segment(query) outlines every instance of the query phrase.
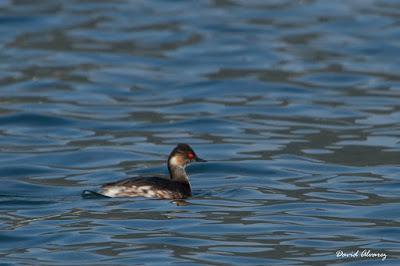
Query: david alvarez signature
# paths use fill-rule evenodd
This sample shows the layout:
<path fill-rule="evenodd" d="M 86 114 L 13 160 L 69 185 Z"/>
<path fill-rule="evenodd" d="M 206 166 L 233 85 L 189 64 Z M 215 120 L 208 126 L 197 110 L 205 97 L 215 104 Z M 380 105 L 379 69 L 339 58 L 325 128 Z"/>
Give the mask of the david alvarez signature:
<path fill-rule="evenodd" d="M 336 257 L 339 258 L 367 258 L 376 259 L 380 258 L 383 261 L 385 261 L 387 257 L 387 254 L 383 252 L 376 252 L 366 249 L 365 249 L 361 251 L 360 250 L 352 251 L 345 251 L 347 252 L 340 250 L 336 251 Z"/>

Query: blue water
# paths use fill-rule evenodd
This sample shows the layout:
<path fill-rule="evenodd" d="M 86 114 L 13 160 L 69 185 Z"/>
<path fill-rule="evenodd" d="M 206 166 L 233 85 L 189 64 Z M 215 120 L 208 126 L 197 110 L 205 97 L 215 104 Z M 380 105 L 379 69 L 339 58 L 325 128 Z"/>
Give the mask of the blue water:
<path fill-rule="evenodd" d="M 400 3 L 396 1 L 361 0 L 347 1 L 257 1 L 250 0 L 178 1 L 137 0 L 38 1 L 0 0 L 0 265 L 345 265 L 400 265 L 400 74 Z M 83 189 L 96 189 L 103 183 L 141 174 L 167 174 L 165 160 L 177 142 L 190 143 L 198 155 L 210 162 L 188 166 L 194 196 L 184 202 L 144 199 L 81 199 Z M 340 250 L 345 252 L 369 250 L 387 254 L 387 260 L 367 258 L 338 258 L 335 253 Z"/>

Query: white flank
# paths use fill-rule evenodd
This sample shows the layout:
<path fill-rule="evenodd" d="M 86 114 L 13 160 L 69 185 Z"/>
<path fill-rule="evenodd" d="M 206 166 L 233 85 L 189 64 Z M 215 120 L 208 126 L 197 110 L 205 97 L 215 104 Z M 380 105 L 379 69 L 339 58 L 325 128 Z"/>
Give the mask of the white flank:
<path fill-rule="evenodd" d="M 123 189 L 120 187 L 109 187 L 111 188 L 107 188 L 103 190 L 101 194 L 102 194 L 109 197 L 115 197 L 119 195 L 117 194 L 120 194 Z"/>
<path fill-rule="evenodd" d="M 138 191 L 137 192 L 138 196 L 149 197 L 153 197 L 155 196 L 155 192 L 153 191 L 151 186 L 141 186 L 143 187 L 138 187 Z"/>

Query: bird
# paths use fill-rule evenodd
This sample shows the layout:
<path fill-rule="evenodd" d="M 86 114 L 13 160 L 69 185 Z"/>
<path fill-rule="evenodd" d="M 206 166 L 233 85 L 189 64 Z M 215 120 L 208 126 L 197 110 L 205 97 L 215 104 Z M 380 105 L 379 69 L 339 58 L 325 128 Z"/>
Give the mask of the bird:
<path fill-rule="evenodd" d="M 169 156 L 167 162 L 169 173 L 169 178 L 156 176 L 148 177 L 137 177 L 129 178 L 109 183 L 102 185 L 99 192 L 95 192 L 88 190 L 83 191 L 82 196 L 86 197 L 91 194 L 97 194 L 98 196 L 113 197 L 140 197 L 177 200 L 181 199 L 185 199 L 192 196 L 192 191 L 188 175 L 185 170 L 187 165 L 194 162 L 206 162 L 206 160 L 199 158 L 193 150 L 188 144 L 180 143 L 172 150 Z"/>

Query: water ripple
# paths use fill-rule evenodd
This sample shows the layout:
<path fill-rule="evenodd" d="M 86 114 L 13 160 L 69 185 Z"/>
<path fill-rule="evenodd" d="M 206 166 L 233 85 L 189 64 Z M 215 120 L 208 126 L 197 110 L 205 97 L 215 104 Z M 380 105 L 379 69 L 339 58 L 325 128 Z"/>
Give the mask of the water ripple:
<path fill-rule="evenodd" d="M 153 265 L 178 264 L 203 265 L 398 265 L 400 260 L 399 244 L 399 114 L 398 3 L 394 1 L 197 1 L 75 1 L 0 1 L 0 121 L 0 251 L 1 262 L 5 264 L 40 265 L 84 264 Z M 207 163 L 188 166 L 194 196 L 182 202 L 143 199 L 81 199 L 82 189 L 96 189 L 103 183 L 137 175 L 168 174 L 165 161 L 173 146 L 180 142 L 188 142 Z M 388 260 L 336 258 L 336 251 L 365 250 L 388 253 Z"/>

